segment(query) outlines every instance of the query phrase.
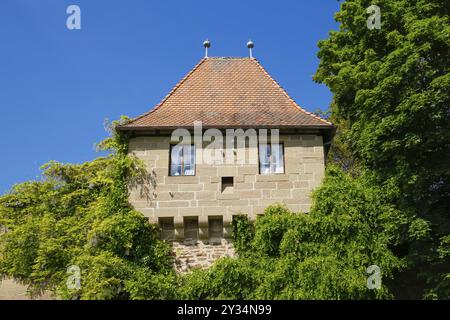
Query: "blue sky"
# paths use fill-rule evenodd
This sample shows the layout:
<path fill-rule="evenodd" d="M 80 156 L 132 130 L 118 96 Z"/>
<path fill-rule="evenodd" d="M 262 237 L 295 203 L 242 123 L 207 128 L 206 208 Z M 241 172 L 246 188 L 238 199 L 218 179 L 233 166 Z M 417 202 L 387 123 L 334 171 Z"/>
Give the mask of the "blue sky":
<path fill-rule="evenodd" d="M 103 124 L 105 119 L 118 119 L 121 115 L 136 116 L 149 110 L 161 100 L 171 89 L 204 55 L 203 40 L 209 38 L 212 43 L 209 56 L 248 56 L 246 41 L 251 38 L 255 43 L 254 55 L 299 104 L 309 111 L 330 106 L 331 94 L 327 88 L 312 81 L 317 65 L 317 41 L 326 38 L 330 30 L 339 28 L 332 16 L 339 8 L 338 0 L 246 1 L 229 0 L 225 1 L 185 0 L 181 1 L 121 0 L 0 0 L 0 103 L 3 137 L 0 141 L 0 193 L 6 192 L 14 184 L 36 178 L 40 174 L 39 167 L 50 160 L 77 163 L 87 161 L 99 156 L 95 151 L 94 145 L 106 136 Z M 66 26 L 66 8 L 73 3 L 81 8 L 82 30 L 68 30 Z"/>

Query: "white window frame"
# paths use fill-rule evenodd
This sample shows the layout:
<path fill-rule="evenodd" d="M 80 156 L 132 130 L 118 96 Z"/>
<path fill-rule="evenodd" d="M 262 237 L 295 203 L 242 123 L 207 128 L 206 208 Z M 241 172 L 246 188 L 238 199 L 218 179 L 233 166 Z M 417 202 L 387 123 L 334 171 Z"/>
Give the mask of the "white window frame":
<path fill-rule="evenodd" d="M 195 176 L 196 172 L 196 149 L 194 144 L 175 144 L 170 146 L 169 157 L 169 176 Z M 181 148 L 181 155 L 179 158 L 177 153 L 178 160 L 181 162 L 174 164 L 175 159 L 174 154 L 177 148 Z M 190 150 L 190 154 L 186 157 L 185 154 L 186 150 Z M 172 171 L 174 166 L 181 170 Z M 191 168 L 186 171 L 186 167 Z M 186 159 L 188 159 L 188 163 L 187 164 Z"/>
<path fill-rule="evenodd" d="M 269 143 L 265 144 L 258 144 L 259 169 L 259 173 L 262 175 L 279 174 L 284 174 L 285 172 L 284 149 L 284 145 L 281 141 L 280 143 L 276 143 L 272 144 Z M 280 161 L 276 162 L 275 155 L 273 152 L 273 148 L 278 147 L 281 155 Z M 265 151 L 269 153 L 269 157 L 262 149 L 264 146 Z M 263 162 L 265 158 L 268 159 L 268 163 Z"/>

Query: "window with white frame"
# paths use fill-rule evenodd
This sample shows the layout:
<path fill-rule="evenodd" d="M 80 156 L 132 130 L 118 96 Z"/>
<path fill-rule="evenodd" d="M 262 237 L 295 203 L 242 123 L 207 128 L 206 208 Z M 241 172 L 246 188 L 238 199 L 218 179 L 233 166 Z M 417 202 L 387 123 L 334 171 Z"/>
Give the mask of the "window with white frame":
<path fill-rule="evenodd" d="M 172 145 L 170 152 L 170 176 L 195 176 L 195 145 L 185 145 L 179 144 L 177 145 Z"/>
<path fill-rule="evenodd" d="M 276 143 L 272 144 L 259 144 L 259 156 L 260 170 L 260 174 L 271 174 L 284 173 L 284 149 L 282 143 Z"/>

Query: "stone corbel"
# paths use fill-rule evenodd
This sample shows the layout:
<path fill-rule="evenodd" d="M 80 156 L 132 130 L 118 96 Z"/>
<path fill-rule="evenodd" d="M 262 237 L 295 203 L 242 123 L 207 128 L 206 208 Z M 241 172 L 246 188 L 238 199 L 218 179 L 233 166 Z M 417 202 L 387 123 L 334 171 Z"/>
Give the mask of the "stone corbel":
<path fill-rule="evenodd" d="M 232 236 L 232 215 L 230 214 L 225 214 L 223 217 L 223 237 L 226 238 L 231 238 Z"/>
<path fill-rule="evenodd" d="M 206 216 L 199 216 L 198 220 L 199 230 L 199 239 L 207 239 L 209 238 L 208 221 L 208 217 Z"/>
<path fill-rule="evenodd" d="M 184 226 L 183 217 L 177 216 L 175 217 L 174 218 L 175 237 L 176 241 L 180 241 L 184 239 Z"/>

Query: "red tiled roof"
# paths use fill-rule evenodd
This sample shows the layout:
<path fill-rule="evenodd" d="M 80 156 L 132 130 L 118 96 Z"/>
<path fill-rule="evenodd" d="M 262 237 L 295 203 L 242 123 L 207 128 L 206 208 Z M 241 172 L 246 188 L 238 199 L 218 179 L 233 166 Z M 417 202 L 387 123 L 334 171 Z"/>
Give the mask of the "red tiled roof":
<path fill-rule="evenodd" d="M 282 127 L 332 129 L 333 125 L 317 116 L 302 109 L 286 92 L 265 70 L 255 58 L 204 58 L 193 68 L 154 109 L 134 119 L 129 123 L 119 128 L 123 130 L 132 129 L 153 129 L 164 128 L 193 127 L 194 121 L 202 121 L 204 127 L 222 128 L 227 127 Z"/>

